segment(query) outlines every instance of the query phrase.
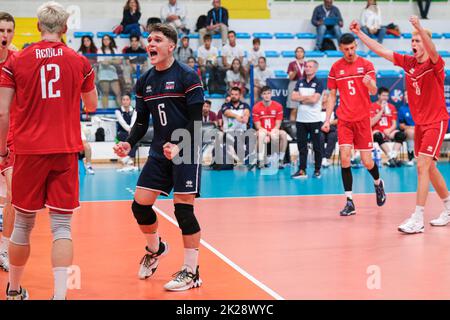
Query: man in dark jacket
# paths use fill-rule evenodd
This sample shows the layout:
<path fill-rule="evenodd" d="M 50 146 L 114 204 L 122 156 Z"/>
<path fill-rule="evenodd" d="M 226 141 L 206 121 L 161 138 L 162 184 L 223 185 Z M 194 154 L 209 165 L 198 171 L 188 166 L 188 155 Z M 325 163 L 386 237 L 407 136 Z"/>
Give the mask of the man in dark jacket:
<path fill-rule="evenodd" d="M 227 41 L 228 31 L 228 19 L 229 17 L 227 8 L 221 7 L 221 0 L 212 0 L 213 9 L 209 10 L 207 16 L 206 27 L 199 30 L 200 40 L 200 45 L 203 45 L 203 38 L 205 34 L 210 34 L 212 35 L 217 33 L 221 34 L 222 41 L 222 45 L 225 45 Z"/>

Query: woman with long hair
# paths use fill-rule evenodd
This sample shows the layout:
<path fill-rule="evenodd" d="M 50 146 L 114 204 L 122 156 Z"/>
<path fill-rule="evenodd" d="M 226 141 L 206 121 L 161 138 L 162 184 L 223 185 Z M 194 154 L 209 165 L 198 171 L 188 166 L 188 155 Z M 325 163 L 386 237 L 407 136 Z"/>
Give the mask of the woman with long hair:
<path fill-rule="evenodd" d="M 381 12 L 376 0 L 367 0 L 365 9 L 363 9 L 361 17 L 361 30 L 365 33 L 370 36 L 372 35 L 377 36 L 377 42 L 382 43 L 386 33 L 386 27 L 381 26 Z"/>
<path fill-rule="evenodd" d="M 227 71 L 226 76 L 226 80 L 229 90 L 233 87 L 239 87 L 244 95 L 246 91 L 247 74 L 246 71 L 244 67 L 241 63 L 240 59 L 236 58 L 232 60 L 231 69 Z"/>
<path fill-rule="evenodd" d="M 306 62 L 304 58 L 305 58 L 305 50 L 301 47 L 297 47 L 295 50 L 295 60 L 289 63 L 287 72 L 290 81 L 288 87 L 287 108 L 291 109 L 290 114 L 290 121 L 296 121 L 297 116 L 298 102 L 291 100 L 292 92 L 294 91 L 297 81 L 302 79 L 306 76 L 305 73 Z"/>
<path fill-rule="evenodd" d="M 102 96 L 102 107 L 107 109 L 108 105 L 109 95 L 110 87 L 114 93 L 116 100 L 116 104 L 118 108 L 121 104 L 121 92 L 118 74 L 116 66 L 122 63 L 122 59 L 114 59 L 114 57 L 107 56 L 107 57 L 98 57 L 99 66 L 98 75 L 99 85 Z M 112 37 L 108 35 L 104 35 L 102 39 L 101 54 L 115 54 L 115 51 L 117 48 L 115 41 Z"/>
<path fill-rule="evenodd" d="M 86 35 L 81 38 L 81 44 L 78 50 L 78 53 L 83 55 L 90 54 L 97 54 L 98 50 L 94 42 L 92 37 L 90 35 Z M 92 66 L 93 65 L 97 62 L 97 57 L 87 57 Z"/>
<path fill-rule="evenodd" d="M 123 18 L 121 24 L 123 27 L 122 33 L 125 34 L 136 35 L 141 36 L 141 31 L 139 21 L 141 17 L 141 10 L 140 5 L 138 0 L 127 0 L 127 1 L 124 7 L 123 14 Z"/>

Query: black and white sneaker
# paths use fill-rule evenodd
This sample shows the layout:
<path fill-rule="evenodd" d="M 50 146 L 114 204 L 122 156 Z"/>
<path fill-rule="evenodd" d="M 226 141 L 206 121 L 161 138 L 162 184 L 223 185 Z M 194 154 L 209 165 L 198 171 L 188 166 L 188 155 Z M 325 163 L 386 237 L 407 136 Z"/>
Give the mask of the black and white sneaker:
<path fill-rule="evenodd" d="M 384 188 L 384 181 L 380 179 L 380 184 L 378 185 L 374 185 L 375 187 L 376 196 L 377 204 L 378 206 L 382 206 L 385 204 L 386 200 L 386 194 Z"/>
<path fill-rule="evenodd" d="M 9 290 L 10 284 L 8 283 L 6 291 L 6 300 L 28 300 L 29 298 L 29 296 L 27 290 L 21 287 L 20 290 L 21 291 L 16 291 L 12 290 L 12 291 Z"/>
<path fill-rule="evenodd" d="M 343 210 L 340 211 L 340 215 L 343 216 L 348 216 L 355 215 L 356 213 L 355 205 L 354 204 L 352 199 L 348 198 L 347 197 L 347 201 L 345 206 Z"/>
<path fill-rule="evenodd" d="M 294 179 L 303 179 L 308 177 L 305 171 L 300 169 L 301 170 L 298 170 L 295 174 L 291 176 Z"/>
<path fill-rule="evenodd" d="M 140 262 L 140 266 L 138 274 L 139 279 L 144 280 L 148 278 L 154 274 L 157 268 L 159 263 L 159 259 L 164 256 L 169 252 L 169 248 L 168 244 L 160 239 L 159 248 L 158 252 L 155 253 L 151 252 L 146 246 L 147 255 L 146 253 Z"/>
<path fill-rule="evenodd" d="M 314 177 L 316 178 L 320 178 L 321 176 L 321 174 L 320 169 L 318 169 L 314 171 Z"/>
<path fill-rule="evenodd" d="M 169 291 L 183 291 L 188 290 L 192 288 L 197 288 L 202 285 L 202 281 L 199 275 L 199 268 L 197 265 L 196 273 L 194 274 L 191 269 L 187 266 L 183 266 L 181 271 L 178 272 L 173 275 L 174 279 L 165 284 L 164 288 Z"/>

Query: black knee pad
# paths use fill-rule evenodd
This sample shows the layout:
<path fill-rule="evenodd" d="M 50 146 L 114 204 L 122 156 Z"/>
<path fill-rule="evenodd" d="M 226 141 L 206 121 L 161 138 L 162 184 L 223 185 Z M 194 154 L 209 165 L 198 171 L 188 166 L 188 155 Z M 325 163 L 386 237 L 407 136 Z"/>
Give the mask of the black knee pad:
<path fill-rule="evenodd" d="M 134 216 L 137 221 L 139 225 L 150 225 L 154 224 L 157 220 L 157 216 L 152 207 L 152 205 L 141 205 L 135 201 L 133 201 L 132 205 L 132 209 Z"/>
<path fill-rule="evenodd" d="M 379 132 L 377 132 L 373 134 L 373 140 L 379 144 L 377 145 L 381 145 L 386 142 L 385 141 L 383 135 Z"/>
<path fill-rule="evenodd" d="M 407 138 L 405 133 L 401 131 L 399 131 L 395 133 L 394 138 L 394 142 L 401 143 L 402 143 L 407 140 L 405 139 Z"/>
<path fill-rule="evenodd" d="M 192 235 L 199 232 L 201 230 L 198 222 L 194 214 L 194 209 L 193 205 L 185 204 L 175 204 L 175 216 L 177 220 L 183 235 Z"/>

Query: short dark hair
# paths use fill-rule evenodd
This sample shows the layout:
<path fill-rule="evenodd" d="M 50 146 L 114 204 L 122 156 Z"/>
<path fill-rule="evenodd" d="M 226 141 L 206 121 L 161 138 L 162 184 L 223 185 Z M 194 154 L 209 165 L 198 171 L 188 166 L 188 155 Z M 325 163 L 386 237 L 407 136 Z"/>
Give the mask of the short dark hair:
<path fill-rule="evenodd" d="M 263 86 L 261 89 L 261 94 L 267 91 L 272 91 L 272 90 L 269 86 L 265 85 L 267 86 Z"/>
<path fill-rule="evenodd" d="M 14 22 L 13 23 L 15 29 L 15 21 L 14 17 L 10 14 L 6 12 L 0 12 L 0 21 Z"/>
<path fill-rule="evenodd" d="M 121 97 L 124 98 L 122 97 L 128 96 L 131 100 L 131 93 L 127 92 L 126 92 L 124 93 L 123 93 Z"/>
<path fill-rule="evenodd" d="M 240 88 L 236 86 L 235 86 L 231 88 L 230 92 L 233 91 L 238 91 L 239 93 L 243 93 L 242 92 L 241 88 Z"/>
<path fill-rule="evenodd" d="M 178 36 L 176 29 L 171 26 L 168 24 L 161 23 L 157 23 L 150 26 L 149 31 L 150 35 L 153 32 L 160 32 L 166 37 L 170 40 L 176 45 L 177 44 Z"/>
<path fill-rule="evenodd" d="M 254 38 L 252 42 L 253 44 L 253 45 L 257 43 L 260 44 L 261 44 L 261 39 L 256 37 L 257 38 Z"/>
<path fill-rule="evenodd" d="M 261 55 L 258 59 L 258 63 L 261 58 L 262 60 L 263 58 L 264 62 L 268 62 L 267 61 L 266 57 L 262 56 Z"/>
<path fill-rule="evenodd" d="M 131 35 L 129 39 L 130 39 L 130 43 L 133 39 L 137 39 L 135 40 L 140 41 L 140 36 L 134 34 L 132 35 Z"/>
<path fill-rule="evenodd" d="M 378 88 L 377 94 L 380 95 L 383 93 L 385 93 L 385 92 L 389 94 L 389 92 L 390 92 L 388 88 L 384 87 L 379 87 L 381 88 Z"/>
<path fill-rule="evenodd" d="M 346 45 L 350 44 L 354 42 L 355 42 L 355 38 L 353 34 L 349 33 L 345 33 L 340 37 L 339 42 L 339 44 Z"/>
<path fill-rule="evenodd" d="M 204 41 L 208 40 L 212 40 L 212 36 L 209 34 L 205 34 L 207 35 L 204 35 L 203 39 Z"/>
<path fill-rule="evenodd" d="M 203 102 L 211 106 L 212 104 L 213 103 L 209 100 L 206 100 Z"/>
<path fill-rule="evenodd" d="M 236 32 L 232 30 L 230 30 L 229 32 L 228 30 L 228 35 L 232 34 L 236 36 Z"/>

